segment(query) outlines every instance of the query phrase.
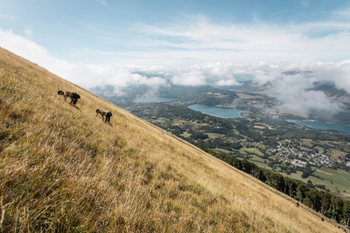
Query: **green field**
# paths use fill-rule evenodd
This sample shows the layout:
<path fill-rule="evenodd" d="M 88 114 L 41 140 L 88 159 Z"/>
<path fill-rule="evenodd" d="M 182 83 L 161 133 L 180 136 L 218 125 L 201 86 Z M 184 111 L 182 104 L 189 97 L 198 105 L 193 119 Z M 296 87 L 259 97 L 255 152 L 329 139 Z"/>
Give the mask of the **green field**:
<path fill-rule="evenodd" d="M 302 172 L 297 170 L 297 173 L 292 173 L 291 175 L 287 175 L 286 173 L 278 171 L 281 169 L 275 170 L 283 176 L 287 176 L 293 179 L 300 180 L 305 183 L 310 179 L 314 185 L 318 184 L 319 185 L 325 185 L 327 190 L 328 189 L 333 192 L 339 191 L 339 193 L 345 195 L 350 194 L 350 173 L 340 169 L 336 170 L 326 167 L 316 169 L 319 170 L 312 173 L 316 176 L 310 176 L 305 179 L 301 178 Z M 254 154 L 249 160 L 258 166 L 269 170 L 273 169 L 267 165 L 264 160 Z M 321 178 L 314 177 L 318 176 Z"/>
<path fill-rule="evenodd" d="M 264 162 L 265 160 L 255 155 L 253 155 L 253 158 L 250 158 L 249 161 L 252 162 L 258 166 L 261 167 L 265 169 L 271 170 L 271 167 L 267 166 L 267 163 Z"/>
<path fill-rule="evenodd" d="M 224 153 L 228 154 L 232 152 L 221 148 L 214 148 L 213 150 L 217 152 Z"/>
<path fill-rule="evenodd" d="M 312 145 L 312 140 L 310 139 L 302 139 L 302 143 L 303 145 L 312 146 L 313 144 Z"/>
<path fill-rule="evenodd" d="M 260 156 L 264 156 L 263 155 L 258 148 L 244 148 L 245 151 L 260 155 Z"/>
<path fill-rule="evenodd" d="M 209 138 L 213 139 L 224 136 L 222 134 L 212 133 L 204 133 L 206 134 L 210 137 Z"/>
<path fill-rule="evenodd" d="M 324 148 L 317 146 L 318 147 L 314 147 L 318 149 L 319 153 L 323 153 L 322 154 L 324 153 Z"/>
<path fill-rule="evenodd" d="M 183 137 L 187 137 L 187 138 L 191 136 L 192 135 L 186 132 L 185 131 L 182 135 Z"/>
<path fill-rule="evenodd" d="M 323 172 L 315 171 L 313 174 L 325 180 L 322 180 L 314 176 L 310 176 L 306 179 L 302 179 L 301 176 L 302 172 L 297 170 L 297 173 L 292 173 L 290 176 L 283 172 L 279 172 L 279 168 L 276 172 L 277 172 L 284 176 L 287 176 L 293 179 L 300 180 L 305 183 L 310 179 L 314 185 L 318 184 L 319 185 L 325 185 L 327 190 L 328 189 L 336 193 L 338 187 L 339 192 L 343 194 L 350 194 L 350 174 L 343 170 L 336 170 L 329 168 L 323 167 L 319 169 L 317 169 Z M 253 158 L 248 159 L 258 166 L 268 170 L 272 170 L 272 168 L 268 166 L 264 163 L 264 159 L 258 158 L 260 157 L 254 155 Z M 328 172 L 330 174 L 324 174 Z M 346 192 L 342 191 L 345 190 Z"/>
<path fill-rule="evenodd" d="M 297 173 L 293 173 L 290 175 L 285 174 L 287 173 L 279 173 L 285 176 L 287 176 L 291 178 L 303 181 L 305 183 L 309 180 L 311 180 L 313 184 L 325 185 L 327 190 L 328 189 L 334 192 L 337 192 L 337 188 L 338 189 L 340 193 L 350 194 L 350 174 L 343 170 L 339 170 L 341 169 L 336 170 L 329 168 L 325 167 L 321 167 L 323 168 L 316 169 L 320 171 L 315 171 L 313 174 L 323 179 L 319 179 L 319 178 L 312 176 L 307 177 L 309 178 L 303 179 L 301 177 L 302 172 L 298 171 Z M 346 192 L 343 191 L 345 190 Z"/>

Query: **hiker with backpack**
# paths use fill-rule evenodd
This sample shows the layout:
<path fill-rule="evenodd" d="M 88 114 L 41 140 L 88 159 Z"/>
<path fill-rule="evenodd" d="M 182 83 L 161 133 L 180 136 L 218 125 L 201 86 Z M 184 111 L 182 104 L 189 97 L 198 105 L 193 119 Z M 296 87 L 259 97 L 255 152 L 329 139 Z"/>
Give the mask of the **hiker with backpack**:
<path fill-rule="evenodd" d="M 71 106 L 76 108 L 79 109 L 76 105 L 77 102 L 80 97 L 80 95 L 74 92 L 67 91 L 69 90 L 62 92 L 64 91 L 59 90 L 58 93 L 58 95 L 63 95 L 64 97 L 65 102 L 67 101 L 67 97 L 70 97 L 71 99 L 70 104 Z"/>
<path fill-rule="evenodd" d="M 96 117 L 100 114 L 102 117 L 102 121 L 106 123 L 107 123 L 112 126 L 110 122 L 110 118 L 112 115 L 112 113 L 110 111 L 106 113 L 105 111 L 98 109 L 96 111 L 97 115 L 94 117 Z"/>

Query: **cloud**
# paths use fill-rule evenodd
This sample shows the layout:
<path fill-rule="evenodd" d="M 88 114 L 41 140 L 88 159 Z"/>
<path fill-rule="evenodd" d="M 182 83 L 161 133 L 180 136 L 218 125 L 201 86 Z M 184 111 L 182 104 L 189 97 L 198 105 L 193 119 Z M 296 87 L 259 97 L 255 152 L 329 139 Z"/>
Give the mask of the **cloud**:
<path fill-rule="evenodd" d="M 311 0 L 301 0 L 300 3 L 301 4 L 304 6 L 308 6 L 310 4 Z"/>
<path fill-rule="evenodd" d="M 277 108 L 287 110 L 306 116 L 316 112 L 324 114 L 328 117 L 342 110 L 344 106 L 340 103 L 332 101 L 323 91 L 315 90 L 318 85 L 324 83 L 334 83 L 336 87 L 350 93 L 350 60 L 346 60 L 338 63 L 327 63 L 285 62 L 273 67 L 271 66 L 264 69 L 255 74 L 253 81 L 258 83 L 260 85 L 267 85 L 270 91 L 267 93 L 274 97 L 282 104 Z M 282 73 L 286 71 L 293 71 L 293 74 L 288 75 Z"/>
<path fill-rule="evenodd" d="M 177 22 L 166 26 L 158 26 L 142 24 L 137 24 L 137 30 L 143 33 L 148 38 L 140 43 L 155 49 L 167 47 L 168 57 L 178 58 L 181 53 L 183 58 L 190 57 L 202 62 L 211 61 L 233 61 L 248 62 L 260 60 L 272 62 L 287 60 L 335 60 L 344 59 L 348 57 L 347 49 L 350 51 L 350 44 L 345 42 L 350 40 L 350 18 L 346 19 L 340 19 L 330 16 L 328 20 L 304 22 L 300 23 L 275 24 L 267 23 L 256 20 L 256 24 L 238 24 L 234 23 L 218 24 L 212 22 L 203 16 L 195 17 L 184 17 Z"/>
<path fill-rule="evenodd" d="M 43 67 L 56 74 L 64 78 L 85 88 L 92 88 L 98 86 L 103 86 L 110 85 L 116 88 L 115 89 L 116 93 L 121 94 L 123 88 L 133 85 L 140 85 L 145 84 L 153 87 L 161 85 L 166 83 L 166 80 L 158 77 L 148 77 L 136 73 L 137 71 L 142 70 L 142 67 L 111 65 L 76 64 L 57 59 L 50 55 L 46 49 L 31 40 L 18 35 L 9 30 L 4 30 L 0 29 L 0 46 Z"/>
<path fill-rule="evenodd" d="M 155 25 L 140 23 L 126 23 L 128 27 L 109 25 L 89 24 L 88 27 L 94 40 L 99 46 L 91 47 L 86 43 L 84 48 L 77 46 L 70 48 L 65 47 L 62 51 L 68 51 L 69 55 L 63 53 L 60 57 L 69 57 L 78 61 L 84 61 L 114 64 L 161 65 L 178 65 L 182 63 L 214 63 L 219 61 L 236 62 L 240 63 L 262 61 L 266 62 L 297 61 L 337 61 L 347 59 L 350 48 L 350 18 L 347 10 L 331 12 L 327 19 L 302 22 L 296 21 L 284 23 L 278 22 L 271 23 L 266 20 L 256 20 L 256 23 L 238 23 L 234 22 L 224 23 L 217 23 L 202 15 L 190 16 L 182 15 L 171 23 L 162 23 Z M 283 11 L 270 15 L 283 14 Z"/>
<path fill-rule="evenodd" d="M 206 81 L 205 80 L 206 78 L 201 70 L 197 69 L 192 69 L 188 72 L 179 74 L 172 77 L 172 80 L 171 80 L 174 85 L 191 86 L 195 86 L 206 85 Z"/>
<path fill-rule="evenodd" d="M 102 0 L 95 0 L 104 6 L 108 5 L 107 4 L 107 2 Z"/>
<path fill-rule="evenodd" d="M 26 27 L 26 29 L 24 31 L 26 35 L 30 37 L 31 36 L 33 35 L 33 31 L 31 27 Z"/>
<path fill-rule="evenodd" d="M 349 19 L 350 15 L 350 8 L 345 9 L 336 11 L 334 11 L 332 13 L 333 17 L 338 17 L 345 18 Z"/>
<path fill-rule="evenodd" d="M 11 15 L 8 15 L 0 14 L 0 18 L 2 18 L 12 20 L 17 18 Z"/>
<path fill-rule="evenodd" d="M 350 60 L 344 60 L 346 61 L 336 63 L 334 64 L 327 64 L 321 67 L 323 69 L 320 69 L 317 73 L 317 77 L 318 77 L 320 81 L 327 82 L 333 82 L 338 89 L 342 89 L 349 93 L 350 93 Z"/>
<path fill-rule="evenodd" d="M 214 82 L 225 80 L 226 84 L 234 85 L 239 83 L 235 81 L 233 74 L 242 72 L 242 68 L 240 64 L 237 69 L 237 64 L 220 62 L 213 63 L 190 64 L 179 66 L 170 67 L 158 66 L 116 65 L 76 64 L 63 60 L 57 59 L 50 55 L 46 49 L 31 40 L 18 35 L 9 30 L 5 31 L 0 29 L 0 45 L 14 53 L 27 59 L 70 81 L 88 89 L 99 86 L 113 86 L 118 94 L 122 94 L 122 89 L 129 86 L 136 85 L 147 85 L 151 87 L 157 88 L 161 85 L 166 85 L 170 84 L 192 86 L 207 85 L 207 80 Z"/>
<path fill-rule="evenodd" d="M 331 101 L 324 92 L 315 90 L 316 84 L 331 82 L 338 88 L 350 93 L 350 59 L 334 63 L 312 62 L 286 62 L 274 63 L 261 61 L 250 63 L 242 63 L 225 61 L 221 62 L 189 63 L 172 66 L 156 66 L 89 64 L 77 64 L 55 58 L 43 47 L 31 40 L 18 35 L 9 30 L 0 30 L 0 46 L 39 65 L 60 76 L 78 85 L 88 89 L 96 87 L 113 86 L 116 95 L 122 95 L 125 88 L 132 86 L 147 85 L 153 88 L 153 94 L 160 85 L 181 85 L 188 86 L 211 85 L 239 85 L 235 77 L 247 74 L 253 75 L 253 81 L 270 89 L 270 95 L 275 97 L 281 104 L 278 108 L 296 112 L 306 116 L 315 111 L 320 111 L 334 114 L 342 109 L 342 105 Z M 295 71 L 294 75 L 281 74 L 286 71 Z"/>
<path fill-rule="evenodd" d="M 267 74 L 269 75 L 258 73 L 255 76 L 254 81 L 258 83 L 260 85 L 264 85 L 275 80 L 276 78 L 276 74 L 272 73 Z"/>
<path fill-rule="evenodd" d="M 219 86 L 226 86 L 239 85 L 239 83 L 237 81 L 233 80 L 220 80 L 215 83 L 215 84 Z"/>
<path fill-rule="evenodd" d="M 61 62 L 49 55 L 48 50 L 43 47 L 37 44 L 33 41 L 16 34 L 11 30 L 2 30 L 0 27 L 0 46 L 16 54 L 42 66 L 52 71 L 56 71 L 57 64 Z"/>
<path fill-rule="evenodd" d="M 332 103 L 323 91 L 308 90 L 314 87 L 314 83 L 318 81 L 318 79 L 313 77 L 308 77 L 304 75 L 298 74 L 300 75 L 282 75 L 275 80 L 271 85 L 271 89 L 274 94 L 276 94 L 276 98 L 283 104 L 278 108 L 282 109 L 286 109 L 292 112 L 295 112 L 305 116 L 307 116 L 314 111 L 320 111 L 324 112 L 335 113 L 341 110 L 342 105 L 338 103 Z"/>

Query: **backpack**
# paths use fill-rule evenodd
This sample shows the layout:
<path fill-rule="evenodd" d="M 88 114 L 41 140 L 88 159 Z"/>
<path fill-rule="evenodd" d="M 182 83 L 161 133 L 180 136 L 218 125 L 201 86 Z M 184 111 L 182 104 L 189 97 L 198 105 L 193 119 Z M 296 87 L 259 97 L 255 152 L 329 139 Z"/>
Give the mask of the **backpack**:
<path fill-rule="evenodd" d="M 107 114 L 108 117 L 111 117 L 112 115 L 113 114 L 109 111 Z"/>
<path fill-rule="evenodd" d="M 67 94 L 67 97 L 73 98 L 74 94 L 74 93 L 67 90 L 68 91 L 63 92 Z"/>
<path fill-rule="evenodd" d="M 73 92 L 73 98 L 77 100 L 78 99 L 80 98 L 80 95 L 76 93 Z"/>

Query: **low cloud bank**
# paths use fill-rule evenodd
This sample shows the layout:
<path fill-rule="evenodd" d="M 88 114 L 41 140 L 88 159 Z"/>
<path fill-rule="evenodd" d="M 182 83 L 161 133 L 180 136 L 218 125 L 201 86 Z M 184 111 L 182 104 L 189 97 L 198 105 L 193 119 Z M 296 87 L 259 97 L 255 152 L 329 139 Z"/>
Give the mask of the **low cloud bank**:
<path fill-rule="evenodd" d="M 236 78 L 245 74 L 253 75 L 253 81 L 261 85 L 267 86 L 270 90 L 269 94 L 276 97 L 281 103 L 280 109 L 284 109 L 308 116 L 312 111 L 325 111 L 333 114 L 338 112 L 343 108 L 342 104 L 332 102 L 323 91 L 312 90 L 319 82 L 333 82 L 337 88 L 350 93 L 350 59 L 336 63 L 310 63 L 302 62 L 266 63 L 261 61 L 253 63 L 220 62 L 181 65 L 173 67 L 154 66 L 112 65 L 76 64 L 54 58 L 45 48 L 26 38 L 20 36 L 9 30 L 5 31 L 0 28 L 0 45 L 4 48 L 35 63 L 64 78 L 85 88 L 90 89 L 95 87 L 112 86 L 116 95 L 122 95 L 124 89 L 131 86 L 148 85 L 155 90 L 161 85 L 178 85 L 189 86 L 210 85 L 225 86 L 240 85 Z M 284 72 L 294 71 L 293 75 Z"/>
<path fill-rule="evenodd" d="M 306 116 L 313 112 L 321 112 L 330 116 L 340 111 L 344 108 L 343 104 L 334 102 L 322 91 L 311 90 L 321 83 L 333 83 L 338 88 L 350 93 L 350 60 L 346 60 L 341 62 L 324 64 L 325 63 L 317 63 L 313 64 L 307 63 L 283 63 L 272 69 L 268 69 L 260 73 L 256 74 L 253 80 L 260 85 L 265 85 L 269 87 L 271 91 L 267 94 L 274 96 L 282 103 L 279 109 L 283 109 Z"/>

